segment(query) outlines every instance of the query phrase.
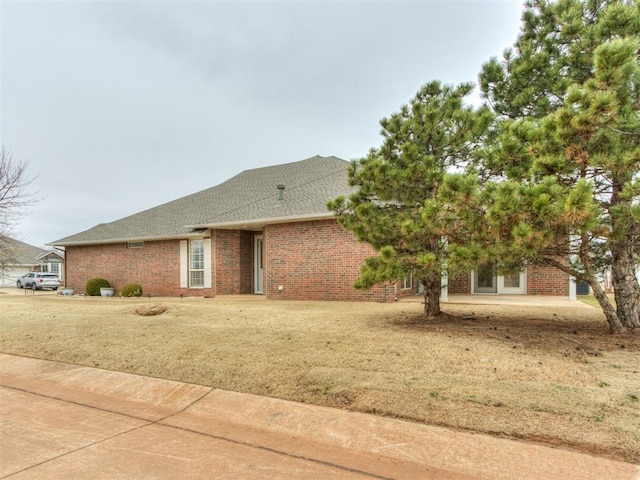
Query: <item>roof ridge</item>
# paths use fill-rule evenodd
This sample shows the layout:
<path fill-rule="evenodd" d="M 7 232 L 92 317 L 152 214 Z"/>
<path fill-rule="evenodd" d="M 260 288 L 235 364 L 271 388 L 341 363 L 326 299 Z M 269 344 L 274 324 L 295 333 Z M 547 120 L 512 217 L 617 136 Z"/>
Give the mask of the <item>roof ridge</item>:
<path fill-rule="evenodd" d="M 259 203 L 271 197 L 272 195 L 262 197 L 220 213 L 212 217 L 203 220 L 198 223 L 192 225 L 196 225 L 209 223 L 216 218 L 223 216 L 246 207 L 252 205 Z M 343 173 L 345 170 L 336 170 L 327 174 L 317 177 L 316 177 L 311 180 L 302 183 L 290 188 L 289 190 L 294 190 L 299 189 L 305 186 L 323 179 L 334 175 Z M 316 158 L 317 156 L 309 159 Z M 299 163 L 297 162 L 291 162 L 294 163 Z"/>
<path fill-rule="evenodd" d="M 331 159 L 339 160 L 348 163 L 347 161 L 335 156 L 325 157 L 318 155 L 313 156 L 302 160 L 280 164 L 266 166 L 243 170 L 218 184 L 183 196 L 133 213 L 109 222 L 105 222 L 97 224 L 79 233 L 83 233 L 98 227 L 110 225 L 135 216 L 161 208 L 176 202 L 183 201 L 188 198 L 196 196 L 220 187 L 231 182 L 238 177 L 249 172 L 256 172 L 262 170 L 266 170 L 298 164 L 316 159 L 320 159 L 324 160 Z M 240 208 L 247 206 L 269 198 L 265 197 L 230 210 L 224 213 L 232 212 Z"/>
<path fill-rule="evenodd" d="M 319 155 L 315 155 L 308 158 L 291 162 L 284 163 L 264 166 L 252 168 L 241 171 L 238 175 L 248 172 L 252 172 L 261 170 L 266 169 L 270 169 L 289 166 L 306 162 L 317 159 L 325 160 L 333 158 L 337 160 L 343 160 L 337 157 L 333 156 L 326 157 Z"/>

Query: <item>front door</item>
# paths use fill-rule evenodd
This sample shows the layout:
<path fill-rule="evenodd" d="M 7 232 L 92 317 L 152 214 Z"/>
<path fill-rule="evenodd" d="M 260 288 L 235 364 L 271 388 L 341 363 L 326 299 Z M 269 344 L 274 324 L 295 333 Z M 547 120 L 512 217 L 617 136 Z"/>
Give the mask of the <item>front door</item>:
<path fill-rule="evenodd" d="M 256 236 L 254 239 L 254 294 L 262 294 L 264 281 L 263 280 L 263 268 L 264 264 L 263 255 L 264 250 L 263 245 L 263 236 Z"/>

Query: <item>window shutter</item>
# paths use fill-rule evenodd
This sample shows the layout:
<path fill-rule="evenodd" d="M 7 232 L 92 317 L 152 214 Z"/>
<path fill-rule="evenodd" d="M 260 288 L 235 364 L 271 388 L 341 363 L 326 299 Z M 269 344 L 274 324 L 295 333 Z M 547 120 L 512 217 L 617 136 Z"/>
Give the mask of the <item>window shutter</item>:
<path fill-rule="evenodd" d="M 180 288 L 188 288 L 188 270 L 189 266 L 188 251 L 188 241 L 184 240 L 180 240 Z"/>
<path fill-rule="evenodd" d="M 212 288 L 212 278 L 211 245 L 211 238 L 207 239 L 204 239 L 203 245 L 204 247 L 204 288 Z"/>

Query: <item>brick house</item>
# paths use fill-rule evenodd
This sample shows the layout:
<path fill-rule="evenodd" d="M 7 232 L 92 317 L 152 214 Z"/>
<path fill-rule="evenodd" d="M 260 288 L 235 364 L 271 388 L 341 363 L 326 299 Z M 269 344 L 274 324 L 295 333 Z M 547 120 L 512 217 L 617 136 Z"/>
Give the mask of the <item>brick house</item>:
<path fill-rule="evenodd" d="M 10 237 L 0 235 L 0 286 L 15 286 L 17 278 L 30 272 L 45 272 L 58 274 L 59 280 L 64 281 L 64 256 L 62 251 L 48 250 L 42 249 Z"/>
<path fill-rule="evenodd" d="M 86 231 L 52 242 L 66 250 L 66 284 L 81 292 L 90 277 L 105 277 L 118 290 L 126 283 L 133 282 L 141 284 L 145 293 L 157 296 L 197 296 L 212 297 L 230 294 L 262 294 L 271 299 L 343 300 L 391 301 L 398 297 L 415 294 L 416 289 L 410 277 L 391 285 L 378 286 L 366 291 L 355 290 L 353 285 L 365 258 L 376 254 L 370 245 L 358 242 L 352 234 L 341 227 L 326 206 L 327 201 L 350 192 L 347 180 L 348 162 L 335 157 L 316 156 L 302 161 L 244 171 L 219 185 L 107 224 L 100 224 Z M 528 293 L 567 295 L 569 282 L 566 278 L 548 290 L 539 285 L 538 276 L 547 281 L 550 275 L 532 268 L 525 274 Z M 465 292 L 464 280 L 458 278 L 450 287 L 451 292 Z M 468 281 L 470 293 L 474 286 Z"/>

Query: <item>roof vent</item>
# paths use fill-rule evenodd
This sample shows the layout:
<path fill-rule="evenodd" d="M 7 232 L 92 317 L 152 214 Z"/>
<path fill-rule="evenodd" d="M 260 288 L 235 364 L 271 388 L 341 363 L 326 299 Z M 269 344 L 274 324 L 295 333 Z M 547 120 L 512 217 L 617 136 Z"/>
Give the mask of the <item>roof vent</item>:
<path fill-rule="evenodd" d="M 278 184 L 277 187 L 278 191 L 277 202 L 278 205 L 282 205 L 284 202 L 284 197 L 285 185 L 281 184 Z"/>

